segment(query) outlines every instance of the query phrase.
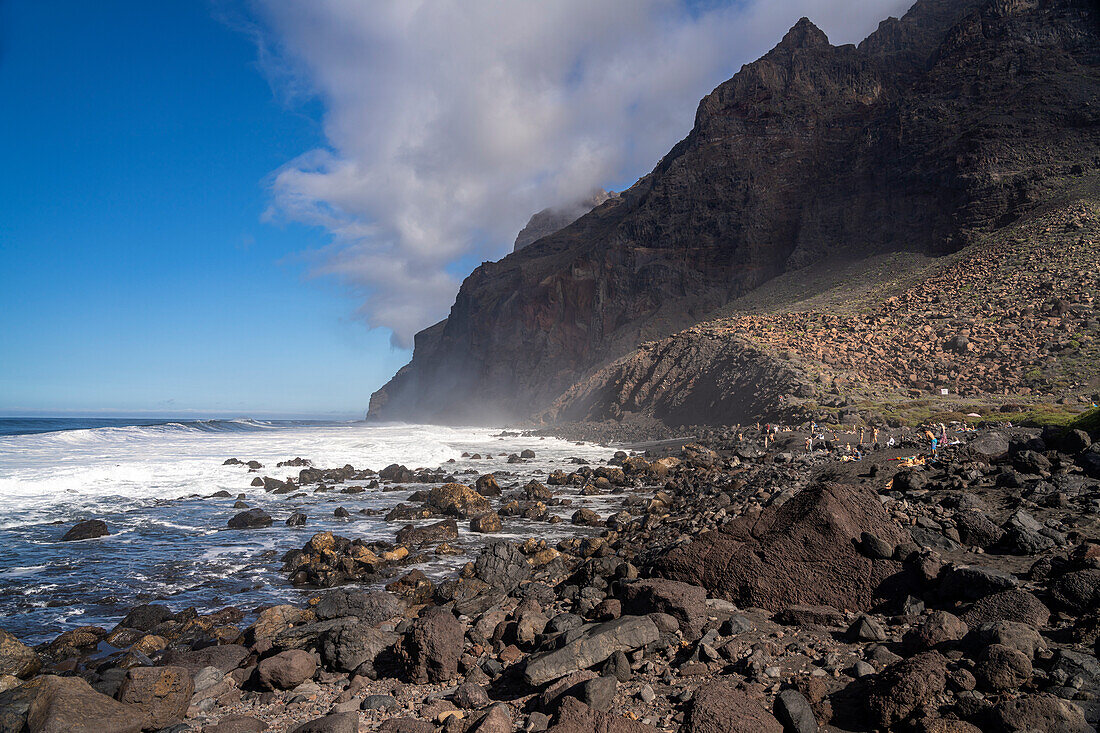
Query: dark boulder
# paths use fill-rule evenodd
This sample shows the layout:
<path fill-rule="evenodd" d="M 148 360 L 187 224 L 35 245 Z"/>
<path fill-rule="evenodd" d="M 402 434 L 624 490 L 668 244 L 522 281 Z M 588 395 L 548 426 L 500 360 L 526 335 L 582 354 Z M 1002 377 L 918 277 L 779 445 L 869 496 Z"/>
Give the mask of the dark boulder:
<path fill-rule="evenodd" d="M 101 520 L 88 520 L 77 523 L 61 537 L 61 541 L 77 541 L 96 538 L 110 535 L 107 524 Z"/>
<path fill-rule="evenodd" d="M 709 595 L 722 597 L 743 606 L 759 606 L 776 612 L 790 605 L 829 605 L 839 609 L 869 609 L 880 596 L 901 593 L 894 586 L 903 566 L 892 560 L 874 560 L 861 553 L 856 545 L 865 531 L 896 545 L 909 540 L 908 535 L 887 516 L 876 493 L 869 487 L 824 483 L 805 488 L 780 507 L 767 507 L 757 518 L 741 517 L 665 554 L 654 561 L 654 574 L 705 588 Z"/>
<path fill-rule="evenodd" d="M 784 727 L 764 706 L 762 702 L 730 682 L 720 680 L 707 683 L 695 690 L 685 731 L 689 733 L 727 733 L 734 731 L 741 733 L 783 733 Z"/>
<path fill-rule="evenodd" d="M 946 684 L 947 660 L 936 651 L 928 651 L 891 664 L 875 680 L 873 688 L 866 701 L 866 709 L 875 727 L 888 728 L 905 719 L 919 707 L 943 691 Z"/>
<path fill-rule="evenodd" d="M 409 678 L 416 684 L 435 683 L 444 683 L 454 678 L 458 671 L 458 661 L 462 651 L 464 631 L 463 626 L 448 608 L 428 607 L 422 613 L 420 617 L 414 620 L 398 649 L 398 657 L 404 664 Z"/>
<path fill-rule="evenodd" d="M 526 557 L 515 544 L 507 542 L 495 542 L 481 550 L 475 562 L 475 576 L 493 588 L 509 592 L 531 577 L 531 569 Z"/>
<path fill-rule="evenodd" d="M 446 519 L 439 522 L 424 526 L 407 525 L 397 532 L 396 541 L 400 544 L 414 546 L 443 541 L 457 539 L 459 535 L 456 521 L 452 519 Z"/>
<path fill-rule="evenodd" d="M 239 513 L 233 517 L 228 521 L 227 526 L 232 529 L 247 529 L 271 527 L 273 519 L 268 513 L 261 509 L 251 509 Z"/>
<path fill-rule="evenodd" d="M 319 620 L 324 620 L 353 616 L 373 626 L 401 615 L 405 609 L 404 604 L 391 594 L 383 591 L 364 591 L 353 589 L 337 589 L 324 594 L 313 610 Z"/>

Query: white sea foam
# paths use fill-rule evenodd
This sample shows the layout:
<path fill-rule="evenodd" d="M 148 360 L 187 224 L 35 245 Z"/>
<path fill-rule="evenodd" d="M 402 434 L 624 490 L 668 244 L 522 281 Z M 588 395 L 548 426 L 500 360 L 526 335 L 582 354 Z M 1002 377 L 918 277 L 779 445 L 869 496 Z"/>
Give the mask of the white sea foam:
<path fill-rule="evenodd" d="M 106 504 L 117 510 L 119 505 L 219 491 L 249 492 L 254 473 L 228 471 L 220 465 L 228 457 L 260 461 L 265 467 L 261 473 L 282 478 L 296 474 L 299 468 L 276 468 L 276 462 L 300 456 L 323 468 L 350 463 L 358 468 L 380 469 L 397 461 L 411 467 L 436 467 L 468 448 L 481 449 L 491 441 L 492 429 L 405 425 L 370 425 L 359 423 L 277 428 L 254 421 L 217 421 L 235 424 L 228 429 L 177 423 L 138 427 L 113 427 L 0 437 L 0 493 L 10 510 L 0 522 L 0 529 L 102 509 Z"/>

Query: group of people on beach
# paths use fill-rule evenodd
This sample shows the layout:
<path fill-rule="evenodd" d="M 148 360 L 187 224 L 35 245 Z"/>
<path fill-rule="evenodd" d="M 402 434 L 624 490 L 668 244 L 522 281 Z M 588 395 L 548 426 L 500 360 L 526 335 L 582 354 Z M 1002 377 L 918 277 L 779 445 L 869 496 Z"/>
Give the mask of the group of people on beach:
<path fill-rule="evenodd" d="M 896 433 L 887 434 L 880 426 L 859 426 L 846 434 L 836 428 L 829 428 L 811 420 L 797 427 L 780 424 L 755 424 L 757 435 L 762 435 L 764 451 L 776 443 L 781 433 L 806 432 L 803 445 L 807 454 L 824 451 L 834 454 L 838 460 L 861 461 L 866 451 L 893 448 L 907 445 L 928 451 L 927 457 L 935 458 L 943 447 L 961 442 L 958 436 L 951 437 L 948 432 L 963 433 L 974 429 L 964 423 L 956 424 L 936 423 L 921 426 L 915 429 L 903 427 Z M 745 440 L 744 431 L 737 426 L 737 441 L 742 444 Z M 844 435 L 852 435 L 851 439 L 844 439 Z"/>

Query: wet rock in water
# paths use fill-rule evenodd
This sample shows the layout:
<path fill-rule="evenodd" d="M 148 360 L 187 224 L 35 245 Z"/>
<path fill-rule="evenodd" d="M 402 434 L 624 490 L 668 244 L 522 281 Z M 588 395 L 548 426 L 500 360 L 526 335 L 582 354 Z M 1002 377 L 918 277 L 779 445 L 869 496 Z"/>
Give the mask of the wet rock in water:
<path fill-rule="evenodd" d="M 428 492 L 428 504 L 446 514 L 466 518 L 490 511 L 491 507 L 487 499 L 466 485 L 455 483 L 450 483 L 434 487 Z"/>
<path fill-rule="evenodd" d="M 689 733 L 726 733 L 730 731 L 741 733 L 783 733 L 783 725 L 758 701 L 729 681 L 717 680 L 705 684 L 696 689 L 692 698 L 690 713 L 685 730 Z"/>
<path fill-rule="evenodd" d="M 22 731 L 29 730 L 56 733 L 140 733 L 147 719 L 145 713 L 133 706 L 119 702 L 95 690 L 83 678 L 41 675 L 16 688 L 0 693 L 0 730 Z"/>
<path fill-rule="evenodd" d="M 313 654 L 301 649 L 292 649 L 261 660 L 256 667 L 256 680 L 263 689 L 286 690 L 296 687 L 303 682 L 313 677 L 317 667 Z"/>
<path fill-rule="evenodd" d="M 286 521 L 286 526 L 295 527 L 304 526 L 307 522 L 307 514 L 296 510 Z"/>
<path fill-rule="evenodd" d="M 337 589 L 324 594 L 314 608 L 317 618 L 323 620 L 353 616 L 373 626 L 401 615 L 406 607 L 391 594 L 381 591 L 365 591 L 349 589 Z"/>
<path fill-rule="evenodd" d="M 857 544 L 864 530 L 895 546 L 909 540 L 907 534 L 888 517 L 875 491 L 865 486 L 852 486 L 827 482 L 805 488 L 779 507 L 770 506 L 757 517 L 742 516 L 655 559 L 654 574 L 704 587 L 711 596 L 719 596 L 743 606 L 755 606 L 777 611 L 791 605 L 828 605 L 841 609 L 868 609 L 881 594 L 900 594 L 901 565 L 893 560 L 872 560 L 858 551 Z"/>
<path fill-rule="evenodd" d="M 121 702 L 129 704 L 142 711 L 146 716 L 145 729 L 159 729 L 167 727 L 183 719 L 189 706 L 194 688 L 191 673 L 183 667 L 171 666 L 162 667 L 137 667 L 129 670 L 118 691 L 116 697 Z"/>
<path fill-rule="evenodd" d="M 584 526 L 600 526 L 603 522 L 599 515 L 591 509 L 585 508 L 580 508 L 572 515 L 571 520 L 572 524 Z"/>
<path fill-rule="evenodd" d="M 873 724 L 878 727 L 887 728 L 905 719 L 920 706 L 942 692 L 946 686 L 947 666 L 946 659 L 938 652 L 928 651 L 897 662 L 886 668 L 876 679 L 873 688 L 866 701 L 866 707 Z"/>
<path fill-rule="evenodd" d="M 343 518 L 345 519 L 350 517 L 350 512 L 346 508 L 342 507 L 337 507 L 334 511 L 334 516 L 337 518 Z"/>
<path fill-rule="evenodd" d="M 292 729 L 289 733 L 359 733 L 359 717 L 356 711 L 334 713 L 309 721 Z"/>
<path fill-rule="evenodd" d="M 425 526 L 418 527 L 410 524 L 405 526 L 397 532 L 395 540 L 400 544 L 414 546 L 448 540 L 457 539 L 459 535 L 456 521 L 452 519 L 446 519 L 439 522 Z"/>
<path fill-rule="evenodd" d="M 251 509 L 239 513 L 233 517 L 228 521 L 227 526 L 232 529 L 246 529 L 271 527 L 273 519 L 268 513 L 261 509 Z"/>
<path fill-rule="evenodd" d="M 421 616 L 413 621 L 409 631 L 398 648 L 398 656 L 404 664 L 409 678 L 416 684 L 448 682 L 457 675 L 458 661 L 462 651 L 464 630 L 462 625 L 448 609 L 430 606 L 422 612 Z"/>
<path fill-rule="evenodd" d="M 492 533 L 501 531 L 503 528 L 501 520 L 496 511 L 490 511 L 475 517 L 471 520 L 470 527 L 472 531 L 479 533 Z"/>
<path fill-rule="evenodd" d="M 524 676 L 529 684 L 540 685 L 575 671 L 589 668 L 604 661 L 617 651 L 630 652 L 656 640 L 659 635 L 658 629 L 648 616 L 625 616 L 615 620 L 583 627 L 573 640 L 558 649 L 531 656 L 528 660 Z"/>
<path fill-rule="evenodd" d="M 102 537 L 110 534 L 106 523 L 101 520 L 88 520 L 77 523 L 61 537 L 61 541 L 77 541 Z"/>
<path fill-rule="evenodd" d="M 554 725 L 547 729 L 546 733 L 656 733 L 657 729 L 645 723 L 613 713 L 604 713 L 592 709 L 574 697 L 567 697 L 563 699 Z"/>
<path fill-rule="evenodd" d="M 486 474 L 479 477 L 475 483 L 475 488 L 480 495 L 487 497 L 496 496 L 500 496 L 502 492 L 500 485 L 493 474 Z"/>
<path fill-rule="evenodd" d="M 30 647 L 24 644 L 15 636 L 0 628 L 0 675 L 10 675 L 20 678 L 26 678 L 35 674 L 41 668 L 41 662 L 37 653 Z"/>
<path fill-rule="evenodd" d="M 129 628 L 149 632 L 158 625 L 173 618 L 173 614 L 169 607 L 159 604 L 142 604 L 131 609 L 116 628 Z"/>

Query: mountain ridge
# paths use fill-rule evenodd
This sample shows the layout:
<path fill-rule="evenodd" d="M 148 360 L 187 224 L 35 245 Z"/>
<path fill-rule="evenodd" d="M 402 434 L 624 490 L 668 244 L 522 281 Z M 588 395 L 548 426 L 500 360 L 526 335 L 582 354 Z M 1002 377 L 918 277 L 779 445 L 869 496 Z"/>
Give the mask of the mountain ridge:
<path fill-rule="evenodd" d="M 1074 0 L 954 2 L 920 0 L 900 19 L 889 19 L 857 46 L 832 46 L 811 21 L 801 19 L 773 49 L 701 100 L 692 131 L 635 185 L 566 227 L 495 263 L 484 263 L 465 280 L 447 319 L 418 334 L 413 360 L 371 398 L 371 418 L 455 422 L 496 422 L 522 419 L 544 410 L 570 389 L 646 342 L 670 336 L 705 320 L 718 309 L 784 273 L 829 260 L 858 260 L 883 253 L 911 251 L 938 256 L 961 250 L 985 234 L 1014 221 L 1068 183 L 1099 169 L 1097 12 L 1092 5 Z"/>

